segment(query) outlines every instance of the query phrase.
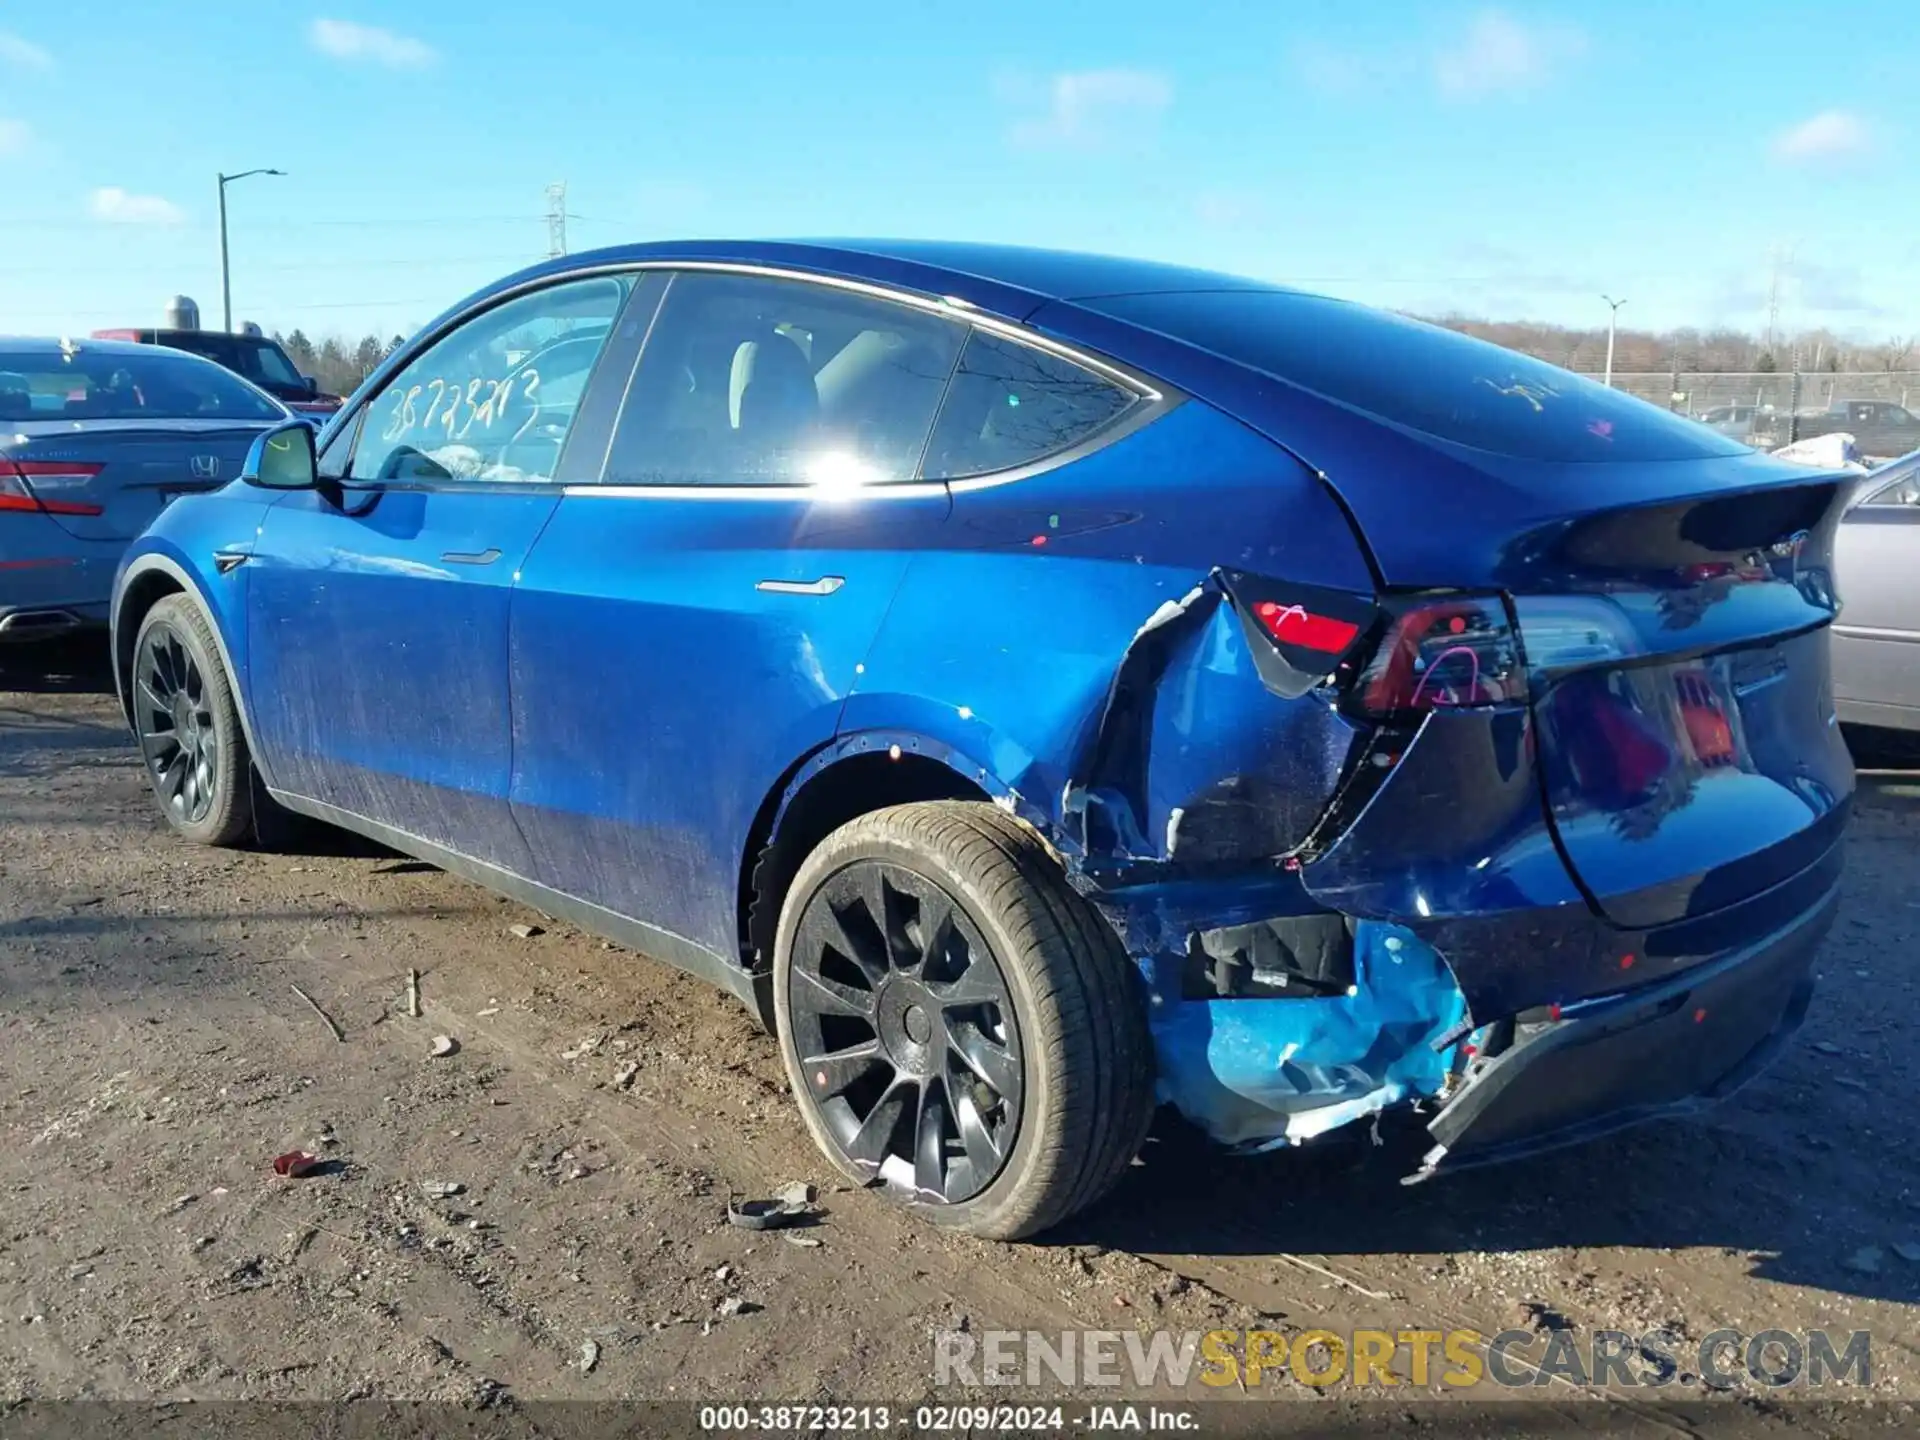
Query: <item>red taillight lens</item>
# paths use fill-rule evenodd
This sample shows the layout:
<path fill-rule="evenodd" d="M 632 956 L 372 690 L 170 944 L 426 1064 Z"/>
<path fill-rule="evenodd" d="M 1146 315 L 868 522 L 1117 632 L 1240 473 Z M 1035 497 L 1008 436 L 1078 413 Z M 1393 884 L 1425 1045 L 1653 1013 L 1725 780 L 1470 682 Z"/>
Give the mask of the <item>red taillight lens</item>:
<path fill-rule="evenodd" d="M 105 467 L 100 464 L 65 461 L 10 460 L 0 456 L 0 511 L 43 513 L 54 515 L 99 516 L 104 512 L 99 504 L 51 498 L 43 494 L 33 481 L 47 488 L 83 485 L 95 478 Z"/>
<path fill-rule="evenodd" d="M 1359 626 L 1340 619 L 1311 612 L 1299 604 L 1284 604 L 1271 600 L 1262 600 L 1253 606 L 1253 613 L 1276 641 L 1331 655 L 1338 655 L 1345 651 L 1359 632 Z"/>
<path fill-rule="evenodd" d="M 1394 618 L 1381 645 L 1360 676 L 1355 692 L 1364 711 L 1382 717 L 1441 708 L 1494 705 L 1526 698 L 1525 671 L 1503 601 L 1497 597 L 1450 597 L 1391 603 Z"/>

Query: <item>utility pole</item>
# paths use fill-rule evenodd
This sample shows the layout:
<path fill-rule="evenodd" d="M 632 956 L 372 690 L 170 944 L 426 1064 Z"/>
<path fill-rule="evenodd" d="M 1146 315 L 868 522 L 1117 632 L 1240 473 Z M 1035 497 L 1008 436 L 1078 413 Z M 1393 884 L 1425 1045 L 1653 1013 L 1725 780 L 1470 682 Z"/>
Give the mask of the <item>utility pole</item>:
<path fill-rule="evenodd" d="M 1780 337 L 1778 331 L 1780 296 L 1784 273 L 1791 269 L 1795 255 L 1795 246 L 1776 243 L 1771 252 L 1771 272 L 1769 285 L 1765 353 L 1773 358 L 1777 366 L 1778 357 L 1777 346 Z"/>
<path fill-rule="evenodd" d="M 1604 294 L 1600 297 L 1610 306 L 1610 316 L 1608 332 L 1604 383 L 1611 388 L 1614 360 L 1618 309 L 1626 303 L 1624 299 L 1616 300 Z"/>
<path fill-rule="evenodd" d="M 232 329 L 226 194 L 226 186 L 235 181 L 258 175 L 283 176 L 285 171 L 261 168 L 229 175 L 221 172 L 218 177 L 223 323 L 223 330 L 230 333 Z"/>
<path fill-rule="evenodd" d="M 546 190 L 548 206 L 547 216 L 549 235 L 549 258 L 559 258 L 568 253 L 566 226 L 567 219 L 566 206 L 566 181 L 549 184 Z"/>

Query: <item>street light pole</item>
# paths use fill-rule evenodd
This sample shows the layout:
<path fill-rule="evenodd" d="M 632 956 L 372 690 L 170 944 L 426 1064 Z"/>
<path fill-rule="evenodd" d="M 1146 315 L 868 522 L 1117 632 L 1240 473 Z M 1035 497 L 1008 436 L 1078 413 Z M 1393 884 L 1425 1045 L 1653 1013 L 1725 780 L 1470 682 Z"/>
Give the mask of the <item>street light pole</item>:
<path fill-rule="evenodd" d="M 260 168 L 229 175 L 222 172 L 218 176 L 221 270 L 223 310 L 223 329 L 230 333 L 232 327 L 226 193 L 228 183 L 258 175 L 283 176 L 286 172 L 276 169 Z"/>
<path fill-rule="evenodd" d="M 1606 355 L 1604 384 L 1610 388 L 1612 381 L 1618 309 L 1626 303 L 1625 299 L 1615 300 L 1604 294 L 1600 297 L 1610 306 L 1610 315 Z"/>

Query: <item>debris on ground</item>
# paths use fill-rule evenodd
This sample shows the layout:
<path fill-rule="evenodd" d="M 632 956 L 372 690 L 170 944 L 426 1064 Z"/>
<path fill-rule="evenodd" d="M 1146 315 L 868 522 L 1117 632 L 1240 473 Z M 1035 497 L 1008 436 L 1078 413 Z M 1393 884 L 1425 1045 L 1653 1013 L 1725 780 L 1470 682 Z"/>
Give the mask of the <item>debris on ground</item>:
<path fill-rule="evenodd" d="M 410 968 L 408 975 L 408 987 L 407 996 L 409 1018 L 421 1018 L 421 1005 L 419 975 L 417 968 Z"/>
<path fill-rule="evenodd" d="M 818 1238 L 801 1233 L 786 1233 L 781 1238 L 788 1244 L 802 1248 L 821 1248 L 824 1242 Z"/>
<path fill-rule="evenodd" d="M 435 1182 L 424 1182 L 421 1187 L 423 1193 L 430 1198 L 439 1199 L 453 1198 L 464 1193 L 466 1188 L 462 1182 L 439 1181 Z"/>
<path fill-rule="evenodd" d="M 286 1178 L 302 1178 L 311 1174 L 325 1162 L 320 1157 L 301 1150 L 294 1150 L 275 1157 L 271 1164 L 276 1175 Z"/>
<path fill-rule="evenodd" d="M 296 984 L 291 986 L 293 992 L 311 1008 L 327 1026 L 337 1042 L 344 1043 L 346 1036 L 342 1028 L 324 1008 L 306 991 Z"/>
<path fill-rule="evenodd" d="M 629 1061 L 620 1066 L 616 1072 L 612 1082 L 614 1088 L 621 1090 L 628 1090 L 632 1085 L 638 1074 L 640 1068 L 637 1062 Z"/>
<path fill-rule="evenodd" d="M 716 1305 L 716 1314 L 723 1318 L 729 1318 L 759 1311 L 762 1307 L 737 1295 L 722 1298 Z"/>
<path fill-rule="evenodd" d="M 526 923 L 517 923 L 508 927 L 509 933 L 517 938 L 524 939 L 530 939 L 545 933 L 544 927 L 538 925 Z"/>
<path fill-rule="evenodd" d="M 769 1199 L 728 1200 L 726 1214 L 728 1223 L 740 1228 L 759 1231 L 779 1229 L 813 1218 L 816 1214 L 814 1186 L 803 1182 L 794 1182 L 782 1187 Z"/>
<path fill-rule="evenodd" d="M 602 1042 L 602 1037 L 597 1035 L 582 1040 L 572 1047 L 561 1052 L 559 1057 L 565 1060 L 576 1060 L 597 1052 Z"/>
<path fill-rule="evenodd" d="M 460 1048 L 457 1039 L 447 1035 L 433 1036 L 430 1053 L 433 1058 L 442 1058 L 454 1055 Z"/>
<path fill-rule="evenodd" d="M 579 1367 L 583 1374 L 590 1374 L 597 1365 L 601 1353 L 599 1344 L 591 1338 L 582 1343 L 580 1354 Z"/>

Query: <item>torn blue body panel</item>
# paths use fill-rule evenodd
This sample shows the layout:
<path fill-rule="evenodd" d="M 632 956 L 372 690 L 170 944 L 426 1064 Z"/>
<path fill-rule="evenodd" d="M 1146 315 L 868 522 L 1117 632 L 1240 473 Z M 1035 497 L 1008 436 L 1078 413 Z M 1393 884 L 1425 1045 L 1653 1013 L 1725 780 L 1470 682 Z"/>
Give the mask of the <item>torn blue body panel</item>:
<path fill-rule="evenodd" d="M 1150 1017 L 1159 1065 L 1159 1096 L 1221 1143 L 1250 1148 L 1303 1141 L 1401 1103 L 1440 1095 L 1456 1060 L 1456 1045 L 1434 1046 L 1459 1030 L 1466 1002 L 1438 952 L 1404 928 L 1362 920 L 1354 929 L 1355 983 L 1345 995 L 1294 999 L 1173 999 L 1154 1006 Z"/>
<path fill-rule="evenodd" d="M 1303 889 L 1297 873 L 1277 867 L 1236 877 L 1149 884 L 1093 895 L 1145 976 L 1162 1100 L 1221 1143 L 1250 1147 L 1301 1141 L 1390 1107 L 1439 1095 L 1458 1059 L 1457 1041 L 1465 1036 L 1466 1001 L 1440 952 L 1405 926 L 1372 921 L 1350 922 L 1325 910 Z M 1351 966 L 1333 994 L 1300 993 L 1290 988 L 1220 998 L 1195 992 L 1194 966 L 1203 932 L 1278 920 L 1330 921 L 1350 946 Z"/>

